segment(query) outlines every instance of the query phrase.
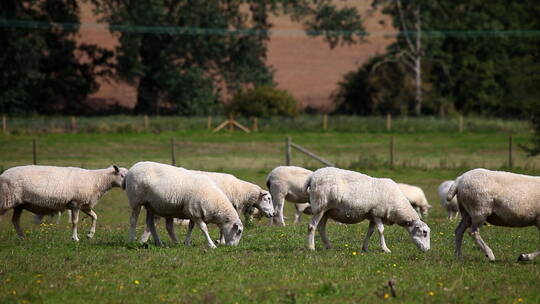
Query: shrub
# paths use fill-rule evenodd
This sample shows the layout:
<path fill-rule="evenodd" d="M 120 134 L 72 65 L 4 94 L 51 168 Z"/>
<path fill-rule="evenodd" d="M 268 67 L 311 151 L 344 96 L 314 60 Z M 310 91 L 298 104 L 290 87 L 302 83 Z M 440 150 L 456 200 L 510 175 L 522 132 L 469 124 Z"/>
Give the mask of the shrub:
<path fill-rule="evenodd" d="M 279 115 L 293 117 L 298 115 L 297 101 L 289 92 L 268 86 L 263 86 L 252 89 L 249 89 L 238 93 L 234 96 L 229 108 L 231 112 L 246 116 L 269 117 Z"/>

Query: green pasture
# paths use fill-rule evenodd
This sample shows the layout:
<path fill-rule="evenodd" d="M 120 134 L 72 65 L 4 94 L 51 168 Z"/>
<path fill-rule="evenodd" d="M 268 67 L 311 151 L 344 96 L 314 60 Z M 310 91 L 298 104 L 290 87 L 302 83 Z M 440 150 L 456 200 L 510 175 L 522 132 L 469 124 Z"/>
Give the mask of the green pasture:
<path fill-rule="evenodd" d="M 84 238 L 91 221 L 83 214 L 79 230 L 81 242 L 71 242 L 69 225 L 64 215 L 60 224 L 33 224 L 30 213 L 23 214 L 22 224 L 28 235 L 25 241 L 18 240 L 9 220 L 10 213 L 0 221 L 0 303 L 370 303 L 374 302 L 427 303 L 540 303 L 540 261 L 517 263 L 518 254 L 538 250 L 538 233 L 535 227 L 516 229 L 485 226 L 480 231 L 498 260 L 490 264 L 467 235 L 464 242 L 464 261 L 457 261 L 453 256 L 453 232 L 458 222 L 448 222 L 437 198 L 437 187 L 443 180 L 452 179 L 466 170 L 477 167 L 508 170 L 536 175 L 540 175 L 540 158 L 527 158 L 517 145 L 529 143 L 531 136 L 528 130 L 513 130 L 513 168 L 508 168 L 508 132 L 464 132 L 446 131 L 394 133 L 395 153 L 394 168 L 389 163 L 390 132 L 274 131 L 245 134 L 234 132 L 212 133 L 205 130 L 101 133 L 86 132 L 78 134 L 21 133 L 0 136 L 0 169 L 32 163 L 32 138 L 37 142 L 37 160 L 38 164 L 81 166 L 87 168 L 100 168 L 115 164 L 128 168 L 140 159 L 171 163 L 171 136 L 175 139 L 176 164 L 189 168 L 232 173 L 264 187 L 265 176 L 274 167 L 285 163 L 285 136 L 342 167 L 421 186 L 433 207 L 426 221 L 432 230 L 431 250 L 423 254 L 411 243 L 405 230 L 398 226 L 386 226 L 385 235 L 391 254 L 380 253 L 377 232 L 373 236 L 369 252 L 361 252 L 361 243 L 367 229 L 367 222 L 356 225 L 329 224 L 328 233 L 334 248 L 325 251 L 317 235 L 315 253 L 305 250 L 307 216 L 296 226 L 291 224 L 293 204 L 287 204 L 288 227 L 268 227 L 264 219 L 247 228 L 238 247 L 220 247 L 215 250 L 207 250 L 200 230 L 194 231 L 194 247 L 171 244 L 161 222 L 159 230 L 167 245 L 163 248 L 126 243 L 129 212 L 126 197 L 120 189 L 113 189 L 97 204 L 98 226 L 94 240 Z M 293 150 L 292 164 L 315 169 L 320 166 L 317 162 Z M 183 238 L 186 229 L 177 226 L 177 234 Z M 142 233 L 144 218 L 141 214 L 138 231 Z M 395 284 L 395 298 L 389 287 L 389 280 Z M 211 233 L 217 237 L 217 230 L 212 226 Z"/>

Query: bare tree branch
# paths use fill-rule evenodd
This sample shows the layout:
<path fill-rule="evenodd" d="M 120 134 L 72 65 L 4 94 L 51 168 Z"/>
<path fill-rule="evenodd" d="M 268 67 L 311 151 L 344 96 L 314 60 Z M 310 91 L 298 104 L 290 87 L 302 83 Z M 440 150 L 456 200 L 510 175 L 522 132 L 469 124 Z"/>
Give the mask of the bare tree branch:
<path fill-rule="evenodd" d="M 418 50 L 416 50 L 410 38 L 409 34 L 404 18 L 401 4 L 401 0 L 396 0 L 398 12 L 400 17 L 400 21 L 403 29 L 405 39 L 412 53 L 417 53 Z"/>

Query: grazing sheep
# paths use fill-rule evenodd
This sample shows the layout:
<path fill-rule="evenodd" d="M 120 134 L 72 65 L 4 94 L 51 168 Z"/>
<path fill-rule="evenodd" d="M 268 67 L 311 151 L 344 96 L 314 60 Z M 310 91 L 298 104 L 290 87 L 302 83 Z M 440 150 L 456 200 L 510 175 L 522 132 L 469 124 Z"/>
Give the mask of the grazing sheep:
<path fill-rule="evenodd" d="M 245 220 L 249 221 L 255 208 L 259 210 L 265 217 L 272 217 L 274 214 L 274 210 L 272 204 L 272 199 L 269 192 L 263 189 L 257 185 L 237 178 L 233 175 L 224 173 L 190 170 L 191 172 L 203 174 L 207 175 L 223 192 L 227 197 L 238 214 L 244 214 Z M 140 240 L 141 243 L 147 242 L 151 232 L 147 228 Z M 223 235 L 219 237 L 220 243 L 224 243 Z"/>
<path fill-rule="evenodd" d="M 402 183 L 397 183 L 398 186 L 413 207 L 419 215 L 420 217 L 427 216 L 429 210 L 432 206 L 428 202 L 422 189 L 419 187 Z"/>
<path fill-rule="evenodd" d="M 447 217 L 449 220 L 453 220 L 459 216 L 459 208 L 458 204 L 457 197 L 452 198 L 451 200 L 447 200 L 447 197 L 448 191 L 454 182 L 454 181 L 449 180 L 442 182 L 438 188 L 438 192 L 440 200 L 442 207 L 446 209 L 447 213 Z"/>
<path fill-rule="evenodd" d="M 270 224 L 275 224 L 285 226 L 284 216 L 283 212 L 284 206 L 284 201 L 286 200 L 296 204 L 303 204 L 309 201 L 309 194 L 305 192 L 303 187 L 309 175 L 310 175 L 314 172 L 300 167 L 292 166 L 278 166 L 269 173 L 267 177 L 266 183 L 272 197 L 274 208 L 276 210 L 276 214 L 274 218 L 270 220 Z M 296 216 L 295 217 L 295 223 L 297 223 Z"/>
<path fill-rule="evenodd" d="M 471 170 L 458 177 L 449 190 L 447 196 L 447 201 L 457 196 L 462 219 L 455 231 L 455 254 L 458 259 L 462 257 L 461 247 L 465 230 L 470 227 L 470 234 L 478 246 L 485 254 L 490 261 L 494 261 L 495 257 L 492 251 L 480 236 L 479 229 L 485 222 L 498 226 L 517 227 L 536 226 L 540 231 L 540 177 L 530 176 L 500 171 L 493 171 L 479 168 Z M 540 250 L 532 253 L 519 255 L 518 260 L 523 261 L 532 260 L 540 254 Z"/>
<path fill-rule="evenodd" d="M 10 208 L 14 209 L 12 221 L 18 236 L 22 239 L 26 238 L 20 227 L 20 216 L 24 209 L 40 215 L 50 215 L 68 209 L 72 211 L 72 239 L 79 242 L 77 226 L 79 219 L 79 211 L 81 210 L 92 218 L 92 225 L 87 237 L 92 238 L 95 232 L 97 217 L 93 209 L 103 194 L 113 187 L 120 187 L 122 183 L 127 170 L 113 166 L 105 169 L 91 170 L 73 167 L 39 166 L 31 165 L 10 168 L 2 173 L 1 190 L 0 215 Z"/>
<path fill-rule="evenodd" d="M 367 234 L 364 240 L 362 248 L 365 252 L 368 248 L 369 240 L 376 226 L 380 236 L 380 244 L 383 252 L 390 252 L 386 245 L 383 233 L 384 229 L 383 223 L 388 224 L 397 224 L 405 228 L 409 233 L 413 241 L 421 250 L 426 251 L 430 249 L 430 228 L 419 217 L 395 182 L 390 179 L 382 178 L 375 178 L 356 172 L 330 167 L 316 170 L 307 180 L 304 189 L 309 192 L 313 216 L 308 227 L 307 247 L 311 250 L 315 250 L 314 237 L 316 227 L 326 248 L 330 248 L 330 243 L 326 233 L 326 223 L 329 218 L 341 223 L 352 224 L 368 219 L 370 223 Z"/>
<path fill-rule="evenodd" d="M 172 240 L 177 242 L 173 229 L 173 218 L 190 219 L 185 245 L 191 245 L 191 234 L 195 224 L 199 227 L 206 237 L 207 243 L 210 248 L 217 248 L 210 237 L 206 224 L 210 223 L 217 224 L 225 238 L 226 245 L 237 245 L 241 238 L 243 226 L 236 211 L 227 197 L 207 175 L 168 165 L 152 162 L 139 162 L 131 167 L 125 179 L 125 188 L 132 211 L 130 222 L 130 228 L 129 241 L 134 241 L 137 221 L 142 205 L 147 209 L 147 225 L 156 244 L 161 246 L 162 244 L 157 234 L 154 223 L 154 215 L 158 215 L 166 218 L 166 228 Z"/>

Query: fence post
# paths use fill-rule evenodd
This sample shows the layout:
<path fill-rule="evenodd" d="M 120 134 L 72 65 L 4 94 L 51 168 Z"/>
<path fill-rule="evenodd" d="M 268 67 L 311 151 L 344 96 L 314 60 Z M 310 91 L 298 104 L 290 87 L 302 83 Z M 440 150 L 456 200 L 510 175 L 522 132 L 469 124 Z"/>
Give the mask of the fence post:
<path fill-rule="evenodd" d="M 291 138 L 289 135 L 286 139 L 286 165 L 289 166 L 291 165 Z"/>
<path fill-rule="evenodd" d="M 512 168 L 513 166 L 513 151 L 512 135 L 509 135 L 509 142 L 508 159 L 508 164 L 509 168 Z"/>
<path fill-rule="evenodd" d="M 391 113 L 387 113 L 386 122 L 386 129 L 387 131 L 391 131 L 392 125 L 392 117 Z"/>
<path fill-rule="evenodd" d="M 36 165 L 37 163 L 37 151 L 36 140 L 34 137 L 32 140 L 32 148 L 33 164 Z"/>
<path fill-rule="evenodd" d="M 323 130 L 326 131 L 328 127 L 328 115 L 329 114 L 325 113 L 323 115 Z"/>
<path fill-rule="evenodd" d="M 234 127 L 233 123 L 234 117 L 232 113 L 230 114 L 229 115 L 229 130 L 231 133 L 234 129 Z"/>
<path fill-rule="evenodd" d="M 7 133 L 7 116 L 5 115 L 3 115 L 2 120 L 2 129 L 4 134 Z"/>
<path fill-rule="evenodd" d="M 172 137 L 171 138 L 171 153 L 172 165 L 175 166 L 176 166 L 175 155 L 175 140 L 174 136 Z"/>
<path fill-rule="evenodd" d="M 209 116 L 207 118 L 207 128 L 208 130 L 212 130 L 212 118 L 213 117 Z"/>
<path fill-rule="evenodd" d="M 149 126 L 149 120 L 148 115 L 145 114 L 144 117 L 144 130 L 147 131 Z"/>
<path fill-rule="evenodd" d="M 390 167 L 393 168 L 394 166 L 394 137 L 393 134 L 390 138 L 390 147 L 389 151 L 390 157 Z"/>
<path fill-rule="evenodd" d="M 462 133 L 463 131 L 463 116 L 461 113 L 459 116 L 459 132 Z"/>
<path fill-rule="evenodd" d="M 75 116 L 72 116 L 71 119 L 71 131 L 74 133 L 78 132 L 77 131 L 77 124 Z"/>
<path fill-rule="evenodd" d="M 253 119 L 253 124 L 252 131 L 257 132 L 258 130 L 258 119 L 259 118 L 255 117 Z"/>

